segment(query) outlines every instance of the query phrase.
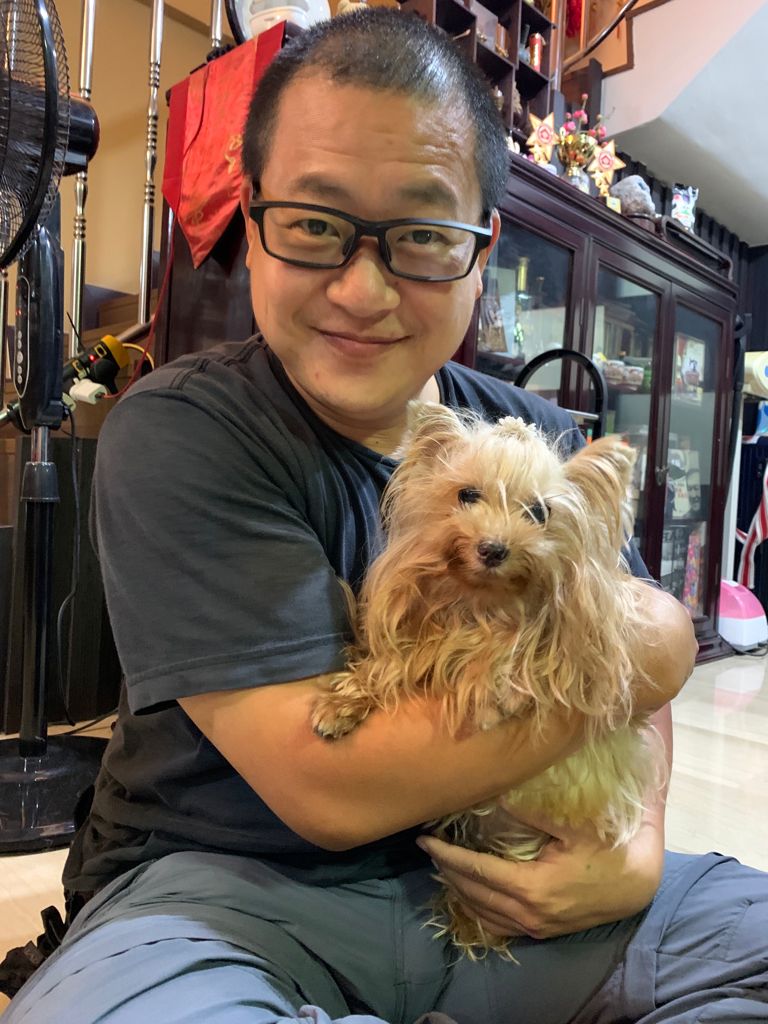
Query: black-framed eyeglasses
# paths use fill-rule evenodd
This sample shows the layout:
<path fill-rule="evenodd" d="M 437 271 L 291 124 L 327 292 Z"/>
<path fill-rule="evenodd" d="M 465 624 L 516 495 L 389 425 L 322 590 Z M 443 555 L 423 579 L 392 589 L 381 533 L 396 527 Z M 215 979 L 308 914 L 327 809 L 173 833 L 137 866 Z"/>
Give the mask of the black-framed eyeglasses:
<path fill-rule="evenodd" d="M 316 269 L 336 269 L 344 266 L 351 260 L 363 237 L 376 238 L 382 261 L 390 272 L 399 277 L 420 281 L 447 282 L 467 277 L 480 252 L 490 245 L 492 229 L 459 222 L 412 218 L 381 221 L 362 220 L 337 209 L 311 204 L 276 201 L 253 201 L 250 205 L 250 216 L 258 226 L 263 249 L 271 256 L 294 266 Z"/>

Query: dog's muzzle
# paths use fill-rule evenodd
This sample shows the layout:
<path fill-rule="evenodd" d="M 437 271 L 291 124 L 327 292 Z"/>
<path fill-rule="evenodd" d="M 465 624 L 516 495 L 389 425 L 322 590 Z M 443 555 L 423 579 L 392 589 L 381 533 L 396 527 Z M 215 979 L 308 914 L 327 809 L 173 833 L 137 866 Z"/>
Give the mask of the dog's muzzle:
<path fill-rule="evenodd" d="M 506 559 L 509 553 L 507 546 L 502 543 L 497 541 L 483 540 L 477 546 L 477 553 L 484 565 L 488 568 L 496 568 Z"/>

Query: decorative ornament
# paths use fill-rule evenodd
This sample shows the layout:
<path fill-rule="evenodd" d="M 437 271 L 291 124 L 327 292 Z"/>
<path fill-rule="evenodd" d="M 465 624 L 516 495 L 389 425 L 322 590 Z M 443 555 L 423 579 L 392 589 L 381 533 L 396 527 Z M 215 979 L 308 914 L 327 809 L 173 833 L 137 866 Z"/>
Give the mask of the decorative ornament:
<path fill-rule="evenodd" d="M 543 164 L 550 164 L 553 147 L 559 142 L 554 126 L 554 111 L 542 119 L 533 114 L 528 115 L 533 130 L 526 142 L 531 155 L 536 163 Z"/>
<path fill-rule="evenodd" d="M 594 127 L 588 128 L 589 119 L 586 109 L 588 94 L 581 95 L 581 107 L 565 115 L 565 120 L 557 135 L 557 154 L 564 168 L 564 178 L 585 192 L 589 191 L 589 179 L 586 170 L 606 133 L 605 127 L 601 122 L 603 117 L 598 114 Z"/>
<path fill-rule="evenodd" d="M 351 13 L 358 10 L 364 9 L 367 5 L 367 0 L 339 0 L 336 11 L 336 16 Z"/>
<path fill-rule="evenodd" d="M 587 169 L 595 183 L 601 196 L 609 197 L 609 189 L 616 171 L 627 165 L 615 153 L 615 140 L 611 140 L 596 147 L 592 161 Z"/>
<path fill-rule="evenodd" d="M 656 210 L 650 188 L 645 180 L 639 175 L 631 175 L 624 178 L 610 186 L 610 196 L 620 200 L 622 213 L 629 217 L 643 217 L 655 220 Z"/>
<path fill-rule="evenodd" d="M 700 190 L 695 187 L 675 184 L 672 191 L 671 217 L 689 231 L 693 231 L 695 224 L 695 209 Z"/>

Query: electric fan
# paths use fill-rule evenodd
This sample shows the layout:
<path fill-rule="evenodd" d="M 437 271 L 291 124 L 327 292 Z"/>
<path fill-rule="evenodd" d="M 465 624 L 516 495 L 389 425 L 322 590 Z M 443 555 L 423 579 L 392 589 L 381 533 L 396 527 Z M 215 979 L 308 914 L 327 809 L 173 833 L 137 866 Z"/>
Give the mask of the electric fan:
<path fill-rule="evenodd" d="M 79 793 L 93 783 L 104 748 L 104 740 L 75 736 L 47 737 L 46 704 L 47 645 L 51 618 L 53 511 L 59 495 L 56 468 L 48 456 L 50 430 L 60 427 L 65 412 L 62 397 L 63 269 L 58 241 L 46 225 L 62 175 L 84 169 L 98 145 L 98 122 L 90 104 L 69 95 L 69 78 L 61 25 L 52 0 L 0 0 L 0 271 L 18 258 L 15 331 L 12 344 L 12 375 L 18 399 L 3 415 L 31 435 L 29 460 L 25 465 L 20 493 L 19 538 L 23 536 L 23 617 L 21 663 L 22 702 L 19 739 L 0 742 L 0 853 L 66 846 L 74 831 L 74 812 Z"/>

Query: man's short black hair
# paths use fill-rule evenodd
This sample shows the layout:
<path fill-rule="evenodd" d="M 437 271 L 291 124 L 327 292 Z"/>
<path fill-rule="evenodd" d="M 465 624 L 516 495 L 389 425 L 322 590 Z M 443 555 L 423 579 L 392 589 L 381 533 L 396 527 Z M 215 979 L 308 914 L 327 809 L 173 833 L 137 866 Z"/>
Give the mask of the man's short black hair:
<path fill-rule="evenodd" d="M 244 131 L 243 172 L 258 184 L 265 166 L 282 93 L 300 72 L 316 71 L 327 75 L 332 81 L 402 94 L 445 107 L 452 105 L 458 119 L 463 117 L 475 138 L 467 137 L 468 146 L 474 144 L 475 165 L 481 192 L 484 218 L 502 201 L 509 166 L 505 129 L 491 95 L 489 85 L 476 66 L 469 61 L 446 33 L 411 14 L 378 6 L 346 14 L 318 24 L 291 40 L 275 57 L 261 79 L 251 104 Z M 301 131 L 301 125 L 292 125 L 290 130 Z"/>

